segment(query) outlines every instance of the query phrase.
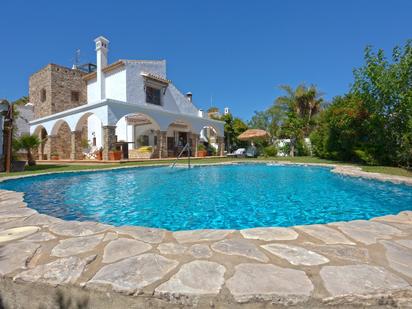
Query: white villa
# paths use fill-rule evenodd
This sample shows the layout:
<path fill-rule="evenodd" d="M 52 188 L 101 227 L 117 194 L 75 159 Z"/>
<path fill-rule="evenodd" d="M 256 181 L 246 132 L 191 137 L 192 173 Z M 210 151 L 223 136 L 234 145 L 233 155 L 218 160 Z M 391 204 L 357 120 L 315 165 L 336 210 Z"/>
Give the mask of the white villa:
<path fill-rule="evenodd" d="M 95 39 L 96 46 L 97 66 L 94 72 L 77 75 L 79 72 L 55 65 L 49 65 L 47 72 L 39 71 L 35 78 L 30 79 L 30 101 L 34 103 L 36 118 L 30 122 L 30 133 L 39 135 L 45 142 L 39 150 L 39 158 L 50 159 L 53 153 L 58 153 L 61 159 L 84 159 L 85 140 L 95 148 L 103 147 L 103 160 L 109 159 L 109 151 L 124 142 L 128 145 L 129 155 L 132 159 L 135 150 L 143 146 L 151 146 L 153 158 L 175 157 L 187 142 L 191 144 L 195 156 L 198 143 L 205 141 L 216 147 L 218 156 L 224 154 L 224 123 L 210 118 L 193 104 L 191 93 L 184 95 L 166 77 L 166 60 L 120 60 L 108 65 L 108 40 L 102 36 Z M 42 85 L 40 81 L 48 74 L 53 78 L 63 71 L 66 73 L 65 77 L 76 76 L 84 83 L 87 94 L 80 91 L 69 91 L 68 103 L 60 104 L 65 107 L 53 111 L 55 104 L 51 101 L 48 113 L 42 113 L 46 108 L 40 106 L 56 95 L 56 91 Z M 72 80 L 63 80 L 60 87 L 70 87 Z M 207 137 L 203 132 L 208 132 Z"/>

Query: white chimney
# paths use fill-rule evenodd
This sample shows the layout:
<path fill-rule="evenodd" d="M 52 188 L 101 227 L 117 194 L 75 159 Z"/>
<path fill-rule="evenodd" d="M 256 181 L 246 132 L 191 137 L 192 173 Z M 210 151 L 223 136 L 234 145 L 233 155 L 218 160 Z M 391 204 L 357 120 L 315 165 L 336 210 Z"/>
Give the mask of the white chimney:
<path fill-rule="evenodd" d="M 204 111 L 201 109 L 199 109 L 198 112 L 198 117 L 199 117 L 203 118 L 204 116 Z"/>
<path fill-rule="evenodd" d="M 229 107 L 225 107 L 224 110 L 224 115 L 230 114 L 230 110 Z"/>
<path fill-rule="evenodd" d="M 94 40 L 96 45 L 96 66 L 97 64 L 96 72 L 97 82 L 98 100 L 104 100 L 105 98 L 105 80 L 104 73 L 101 71 L 107 66 L 108 62 L 107 58 L 108 48 L 109 41 L 104 37 L 100 36 Z"/>
<path fill-rule="evenodd" d="M 187 92 L 185 96 L 186 96 L 189 101 L 192 102 L 192 98 L 193 96 L 191 92 Z"/>

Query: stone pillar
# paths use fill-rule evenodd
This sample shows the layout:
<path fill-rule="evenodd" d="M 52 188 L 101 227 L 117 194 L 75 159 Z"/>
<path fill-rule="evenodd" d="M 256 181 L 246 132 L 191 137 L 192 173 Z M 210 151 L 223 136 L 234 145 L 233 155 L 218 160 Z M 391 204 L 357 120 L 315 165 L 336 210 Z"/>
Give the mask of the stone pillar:
<path fill-rule="evenodd" d="M 45 143 L 42 139 L 42 130 L 39 131 L 41 132 L 39 132 L 37 137 L 38 137 L 41 142 L 39 146 L 37 148 L 37 155 L 38 159 L 43 160 L 43 156 L 44 152 Z"/>
<path fill-rule="evenodd" d="M 49 135 L 47 138 L 47 140 L 45 146 L 44 151 L 47 156 L 47 160 L 51 160 L 51 155 L 55 153 L 58 154 L 58 136 L 54 135 Z"/>
<path fill-rule="evenodd" d="M 82 131 L 72 131 L 71 134 L 71 150 L 70 159 L 73 160 L 79 160 L 83 159 L 82 144 Z"/>
<path fill-rule="evenodd" d="M 225 145 L 224 142 L 224 137 L 217 136 L 219 137 L 217 137 L 218 149 L 218 153 L 216 153 L 220 156 L 224 156 Z"/>
<path fill-rule="evenodd" d="M 167 131 L 159 131 L 158 136 L 158 143 L 159 143 L 158 147 L 159 153 L 158 157 L 161 159 L 162 158 L 166 158 L 168 157 L 167 144 Z"/>
<path fill-rule="evenodd" d="M 117 126 L 107 125 L 109 126 L 104 126 L 102 127 L 103 139 L 103 160 L 109 160 L 109 152 L 114 145 L 117 141 L 117 137 L 115 133 L 116 127 Z"/>
<path fill-rule="evenodd" d="M 199 143 L 199 139 L 200 135 L 195 133 L 192 133 L 192 154 L 194 157 L 198 157 L 198 148 L 197 150 Z"/>

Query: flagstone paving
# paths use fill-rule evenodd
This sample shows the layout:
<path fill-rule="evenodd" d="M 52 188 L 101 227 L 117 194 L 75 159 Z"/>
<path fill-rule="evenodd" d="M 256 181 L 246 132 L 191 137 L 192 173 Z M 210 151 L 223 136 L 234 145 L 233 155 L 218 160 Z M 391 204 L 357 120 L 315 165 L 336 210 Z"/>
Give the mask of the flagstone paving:
<path fill-rule="evenodd" d="M 309 250 L 299 246 L 294 246 L 283 244 L 270 244 L 266 245 L 261 246 L 274 255 L 275 255 L 287 260 L 290 264 L 295 265 L 304 265 L 308 266 L 324 264 L 329 262 L 329 259 L 321 255 Z"/>
<path fill-rule="evenodd" d="M 293 240 L 298 237 L 298 233 L 291 228 L 275 227 L 270 227 L 266 228 L 256 228 L 244 229 L 240 231 L 243 237 L 247 239 L 254 239 L 267 241 L 282 240 Z"/>
<path fill-rule="evenodd" d="M 228 255 L 236 255 L 245 257 L 263 262 L 267 262 L 269 261 L 268 257 L 259 250 L 257 246 L 250 242 L 246 240 L 238 239 L 233 240 L 232 238 L 227 240 L 223 240 L 216 243 L 212 244 L 212 249 L 217 252 Z"/>
<path fill-rule="evenodd" d="M 412 211 L 366 220 L 284 228 L 260 228 L 240 230 L 204 230 L 172 232 L 161 229 L 137 227 L 118 227 L 92 222 L 66 221 L 38 213 L 24 204 L 22 193 L 0 190 L 0 295 L 4 303 L 26 299 L 24 295 L 31 289 L 44 293 L 44 300 L 63 286 L 75 298 L 78 290 L 86 292 L 88 296 L 108 300 L 107 304 L 99 303 L 101 308 L 112 308 L 115 300 L 121 300 L 125 307 L 159 307 L 192 306 L 205 307 L 235 307 L 239 304 L 245 304 L 253 307 L 295 305 L 301 308 L 317 308 L 335 305 L 342 307 L 376 306 L 383 305 L 403 307 L 412 306 Z M 30 297 L 30 305 L 22 302 L 19 307 L 40 308 L 43 304 Z M 27 284 L 30 288 L 22 291 Z"/>
<path fill-rule="evenodd" d="M 65 257 L 69 256 L 76 255 L 93 250 L 101 241 L 103 239 L 103 235 L 96 235 L 92 236 L 86 236 L 61 240 L 60 240 L 59 244 L 55 246 L 51 252 L 51 256 L 61 257 Z"/>
<path fill-rule="evenodd" d="M 324 225 L 310 225 L 306 226 L 300 226 L 294 227 L 297 229 L 315 238 L 320 240 L 326 244 L 340 244 L 355 245 L 355 243 L 351 241 L 340 232 L 328 227 Z"/>
<path fill-rule="evenodd" d="M 187 296 L 191 297 L 195 296 L 196 297 L 202 295 L 215 295 L 219 293 L 224 283 L 224 275 L 226 271 L 225 267 L 217 263 L 208 261 L 200 261 L 193 261 L 183 265 L 178 272 L 167 281 L 156 288 L 155 293 L 160 296 L 165 295 L 170 295 L 174 297 Z"/>
<path fill-rule="evenodd" d="M 23 226 L 25 227 L 20 227 L 8 229 L 4 230 L 0 232 L 0 243 L 11 241 L 17 239 L 23 238 L 30 235 L 35 233 L 40 230 L 40 228 L 36 226 Z"/>
<path fill-rule="evenodd" d="M 208 245 L 204 244 L 195 244 L 191 246 L 188 251 L 193 257 L 198 258 L 210 258 L 213 254 Z"/>
<path fill-rule="evenodd" d="M 282 304 L 295 304 L 307 300 L 312 293 L 314 286 L 304 271 L 272 265 L 245 263 L 235 266 L 235 272 L 234 276 L 227 280 L 226 284 L 236 301 L 241 302 L 246 302 L 252 299 L 260 299 Z"/>
<path fill-rule="evenodd" d="M 325 287 L 332 296 L 344 296 L 349 294 L 362 295 L 367 295 L 368 293 L 381 292 L 406 288 L 410 288 L 410 284 L 400 277 L 390 272 L 382 267 L 366 265 L 349 265 L 345 266 L 326 266 L 321 269 L 320 275 L 324 283 Z"/>
<path fill-rule="evenodd" d="M 111 263 L 122 259 L 140 254 L 150 250 L 152 246 L 143 242 L 137 240 L 131 239 L 119 238 L 121 239 L 114 240 L 107 244 L 104 250 L 103 257 L 103 263 Z"/>

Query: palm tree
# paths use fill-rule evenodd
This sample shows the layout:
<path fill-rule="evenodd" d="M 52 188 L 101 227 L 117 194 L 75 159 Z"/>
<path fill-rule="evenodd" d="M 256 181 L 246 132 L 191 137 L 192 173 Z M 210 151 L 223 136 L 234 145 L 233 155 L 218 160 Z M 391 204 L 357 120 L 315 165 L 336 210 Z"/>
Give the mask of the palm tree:
<path fill-rule="evenodd" d="M 308 136 L 312 128 L 312 119 L 316 114 L 320 112 L 321 106 L 323 102 L 322 93 L 319 92 L 314 85 L 308 87 L 302 83 L 301 85 L 297 86 L 295 90 L 291 87 L 287 85 L 282 85 L 280 88 L 286 92 L 286 95 L 276 98 L 276 103 L 280 105 L 287 112 L 291 112 L 296 114 L 299 118 L 303 119 L 304 123 L 304 130 L 305 136 Z"/>
<path fill-rule="evenodd" d="M 35 161 L 31 152 L 34 148 L 38 147 L 41 143 L 40 139 L 35 135 L 24 134 L 19 137 L 19 138 L 15 140 L 14 146 L 15 150 L 19 150 L 22 149 L 26 150 L 27 154 L 28 166 L 32 166 L 36 165 L 36 161 Z"/>
<path fill-rule="evenodd" d="M 294 89 L 287 85 L 282 85 L 280 88 L 286 92 L 286 95 L 278 97 L 275 102 L 284 112 L 287 116 L 283 124 L 285 134 L 287 134 L 291 141 L 290 146 L 291 146 L 290 155 L 294 157 L 295 147 L 298 139 L 302 137 L 308 137 L 314 125 L 313 121 L 313 117 L 320 111 L 322 102 L 323 102 L 322 94 L 312 85 L 308 87 L 302 83 Z"/>

